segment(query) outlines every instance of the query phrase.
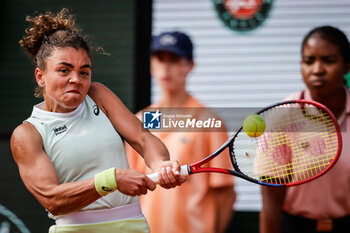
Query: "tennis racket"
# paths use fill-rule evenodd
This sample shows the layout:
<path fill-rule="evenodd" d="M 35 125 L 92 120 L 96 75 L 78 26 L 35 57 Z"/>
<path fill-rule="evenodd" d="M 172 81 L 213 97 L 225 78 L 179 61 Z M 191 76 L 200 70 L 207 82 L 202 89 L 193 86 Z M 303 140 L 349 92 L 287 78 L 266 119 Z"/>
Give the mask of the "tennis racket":
<path fill-rule="evenodd" d="M 263 134 L 258 137 L 249 137 L 242 127 L 219 148 L 213 153 L 202 160 L 194 163 L 181 166 L 181 170 L 180 174 L 186 176 L 204 172 L 215 172 L 233 175 L 254 183 L 271 186 L 293 186 L 308 182 L 321 176 L 330 170 L 340 156 L 342 145 L 341 134 L 336 120 L 332 113 L 323 105 L 313 101 L 305 100 L 294 100 L 283 102 L 269 106 L 256 113 L 265 120 L 265 129 Z M 220 155 L 224 156 L 228 153 L 220 153 L 229 147 L 229 155 L 231 159 L 233 170 L 215 167 L 209 167 L 205 164 Z M 148 175 L 153 181 L 158 182 L 158 172 Z"/>

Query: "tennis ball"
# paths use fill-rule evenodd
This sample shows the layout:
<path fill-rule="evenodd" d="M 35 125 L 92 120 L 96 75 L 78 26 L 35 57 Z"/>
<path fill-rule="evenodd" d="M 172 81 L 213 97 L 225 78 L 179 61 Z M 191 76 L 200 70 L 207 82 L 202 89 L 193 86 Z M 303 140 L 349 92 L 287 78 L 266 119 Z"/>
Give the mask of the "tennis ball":
<path fill-rule="evenodd" d="M 258 137 L 262 135 L 264 133 L 265 129 L 265 122 L 263 118 L 257 114 L 253 114 L 246 117 L 243 122 L 243 131 L 250 137 Z"/>

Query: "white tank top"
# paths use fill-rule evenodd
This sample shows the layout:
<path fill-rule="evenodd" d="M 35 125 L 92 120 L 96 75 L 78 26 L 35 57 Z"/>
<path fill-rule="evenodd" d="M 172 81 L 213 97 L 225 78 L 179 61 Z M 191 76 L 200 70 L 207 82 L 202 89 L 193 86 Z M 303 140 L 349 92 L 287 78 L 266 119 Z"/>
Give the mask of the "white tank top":
<path fill-rule="evenodd" d="M 34 106 L 31 116 L 26 121 L 34 125 L 42 137 L 44 149 L 47 154 L 50 158 L 55 168 L 59 178 L 59 183 L 64 183 L 78 181 L 93 177 L 97 173 L 109 168 L 114 167 L 121 169 L 128 169 L 129 167 L 124 148 L 123 141 L 105 114 L 98 107 L 88 95 L 84 101 L 78 108 L 71 112 L 67 113 L 60 113 L 50 112 L 43 110 L 44 102 Z M 138 202 L 138 198 L 125 195 L 117 191 L 102 197 L 83 209 L 84 210 L 91 210 L 118 207 Z"/>

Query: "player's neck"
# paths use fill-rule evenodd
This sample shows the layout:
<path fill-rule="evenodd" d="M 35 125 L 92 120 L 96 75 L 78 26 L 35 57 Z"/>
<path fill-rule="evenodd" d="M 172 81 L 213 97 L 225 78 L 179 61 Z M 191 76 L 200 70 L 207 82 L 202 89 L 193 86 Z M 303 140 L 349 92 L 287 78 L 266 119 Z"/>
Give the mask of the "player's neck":
<path fill-rule="evenodd" d="M 185 90 L 182 92 L 169 92 L 163 93 L 162 100 L 161 98 L 160 105 L 163 107 L 182 107 L 185 103 L 187 100 L 189 96 L 189 95 Z"/>

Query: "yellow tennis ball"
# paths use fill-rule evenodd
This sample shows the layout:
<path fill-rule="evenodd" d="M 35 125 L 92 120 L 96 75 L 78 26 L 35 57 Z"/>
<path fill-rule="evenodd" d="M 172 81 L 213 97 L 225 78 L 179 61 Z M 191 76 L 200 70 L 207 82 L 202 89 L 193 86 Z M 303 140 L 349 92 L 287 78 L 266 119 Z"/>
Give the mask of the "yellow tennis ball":
<path fill-rule="evenodd" d="M 243 131 L 250 137 L 258 137 L 262 135 L 264 133 L 265 129 L 265 122 L 263 118 L 257 114 L 253 114 L 246 117 L 243 122 Z"/>

